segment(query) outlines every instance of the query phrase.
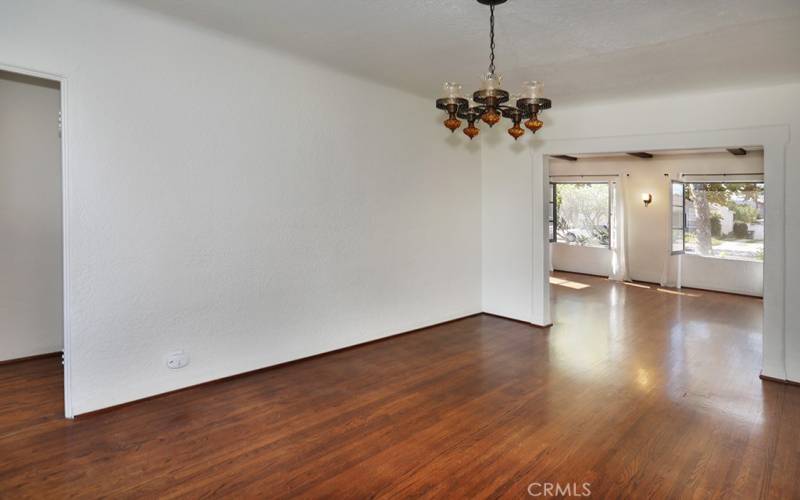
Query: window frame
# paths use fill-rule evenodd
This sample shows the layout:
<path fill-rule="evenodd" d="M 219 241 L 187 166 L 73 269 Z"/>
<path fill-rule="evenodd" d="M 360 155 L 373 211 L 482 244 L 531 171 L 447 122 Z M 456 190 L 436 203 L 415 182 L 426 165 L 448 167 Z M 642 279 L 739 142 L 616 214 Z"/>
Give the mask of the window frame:
<path fill-rule="evenodd" d="M 761 180 L 716 180 L 710 181 L 706 180 L 700 181 L 681 181 L 684 185 L 684 251 L 685 247 L 687 220 L 685 210 L 689 184 L 748 184 L 761 185 L 763 190 L 765 187 L 765 182 L 762 178 Z M 763 263 L 763 260 L 742 258 L 733 258 L 724 256 L 712 255 L 705 255 L 689 252 L 684 255 L 690 255 L 694 257 L 732 261 L 749 262 Z M 765 238 L 762 243 L 762 248 L 765 247 Z M 764 198 L 764 202 L 766 205 L 766 195 Z"/>
<path fill-rule="evenodd" d="M 686 208 L 686 184 L 684 181 L 676 180 L 671 180 L 669 197 L 670 203 L 670 236 L 669 241 L 670 255 L 684 255 L 686 250 L 686 229 L 687 225 Z M 674 204 L 674 194 L 676 185 L 681 185 L 681 204 L 680 206 L 682 214 L 681 220 L 682 222 L 681 227 L 675 227 L 673 215 L 674 215 L 674 209 L 679 206 Z M 677 251 L 673 249 L 673 232 L 680 229 L 681 233 L 681 250 Z"/>
<path fill-rule="evenodd" d="M 588 248 L 600 248 L 611 249 L 613 240 L 612 235 L 612 205 L 613 201 L 612 196 L 612 187 L 613 181 L 582 181 L 578 182 L 572 181 L 551 181 L 552 211 L 553 219 L 547 221 L 553 227 L 553 236 L 550 240 L 551 243 L 557 243 Z M 557 185 L 598 185 L 606 185 L 608 190 L 607 223 L 609 233 L 607 245 L 576 245 L 569 242 L 558 240 L 557 227 L 558 216 L 557 189 Z"/>

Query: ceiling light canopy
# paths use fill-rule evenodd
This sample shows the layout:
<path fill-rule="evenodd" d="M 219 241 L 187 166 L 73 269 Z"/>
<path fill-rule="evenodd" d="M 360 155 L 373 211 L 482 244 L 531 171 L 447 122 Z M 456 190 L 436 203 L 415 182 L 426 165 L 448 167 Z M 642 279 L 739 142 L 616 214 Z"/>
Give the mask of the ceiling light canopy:
<path fill-rule="evenodd" d="M 480 89 L 474 92 L 471 101 L 462 96 L 462 85 L 452 82 L 446 82 L 443 86 L 443 96 L 436 101 L 436 107 L 447 112 L 448 116 L 443 125 L 453 132 L 462 126 L 462 120 L 466 120 L 468 124 L 463 131 L 471 140 L 481 132 L 476 124 L 481 120 L 491 127 L 498 123 L 502 117 L 510 118 L 514 125 L 507 131 L 516 140 L 526 132 L 521 126 L 524 119 L 524 125 L 535 134 L 543 125 L 538 113 L 551 107 L 551 100 L 542 97 L 543 91 L 542 84 L 537 81 L 525 81 L 518 95 L 513 96 L 501 88 L 502 76 L 495 72 L 494 12 L 495 6 L 503 3 L 507 0 L 476 0 L 480 3 L 490 7 L 490 57 L 488 71 L 482 78 Z M 505 105 L 511 99 L 516 99 L 515 106 Z"/>

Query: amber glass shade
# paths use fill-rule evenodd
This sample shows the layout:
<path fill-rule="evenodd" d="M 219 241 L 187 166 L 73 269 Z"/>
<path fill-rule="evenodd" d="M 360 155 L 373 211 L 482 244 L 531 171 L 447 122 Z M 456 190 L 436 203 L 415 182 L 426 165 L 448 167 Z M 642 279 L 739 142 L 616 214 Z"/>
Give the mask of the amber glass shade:
<path fill-rule="evenodd" d="M 443 122 L 445 126 L 453 132 L 461 126 L 461 121 L 458 119 L 454 117 L 450 117 Z"/>
<path fill-rule="evenodd" d="M 508 133 L 516 140 L 523 135 L 524 135 L 525 132 L 523 128 L 519 126 L 519 123 L 515 123 L 513 127 L 508 129 Z"/>
<path fill-rule="evenodd" d="M 531 118 L 525 122 L 525 126 L 534 133 L 540 129 L 543 125 L 543 122 L 536 117 Z"/>
<path fill-rule="evenodd" d="M 491 109 L 489 109 L 480 117 L 485 123 L 491 127 L 500 121 L 501 117 L 499 113 Z"/>
<path fill-rule="evenodd" d="M 470 139 L 471 140 L 480 133 L 480 128 L 479 130 L 476 126 L 475 128 L 474 122 L 470 122 L 468 126 L 463 131 Z"/>

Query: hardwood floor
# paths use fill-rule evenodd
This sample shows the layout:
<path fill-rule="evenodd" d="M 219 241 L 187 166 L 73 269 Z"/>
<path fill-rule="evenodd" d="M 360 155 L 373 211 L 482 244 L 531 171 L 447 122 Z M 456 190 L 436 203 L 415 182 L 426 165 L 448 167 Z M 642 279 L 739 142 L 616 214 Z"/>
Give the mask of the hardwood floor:
<path fill-rule="evenodd" d="M 0 367 L 0 497 L 255 497 L 526 497 L 529 484 L 539 493 L 547 482 L 589 487 L 594 497 L 798 498 L 800 490 L 800 388 L 759 380 L 762 305 L 760 299 L 691 290 L 679 294 L 650 287 L 616 284 L 601 278 L 558 273 L 552 286 L 556 325 L 547 331 L 486 314 L 299 363 L 173 394 L 74 421 L 62 420 L 61 364 L 53 358 Z"/>

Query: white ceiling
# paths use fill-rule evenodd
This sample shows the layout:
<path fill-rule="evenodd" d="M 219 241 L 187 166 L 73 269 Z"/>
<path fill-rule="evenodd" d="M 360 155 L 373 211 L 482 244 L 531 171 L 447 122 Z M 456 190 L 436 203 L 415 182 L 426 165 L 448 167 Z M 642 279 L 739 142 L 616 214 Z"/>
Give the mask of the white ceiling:
<path fill-rule="evenodd" d="M 800 81 L 800 0 L 510 0 L 497 8 L 497 69 L 505 75 L 505 87 L 513 92 L 524 79 L 543 79 L 548 96 L 559 102 L 626 97 L 676 91 Z M 486 71 L 488 55 L 488 8 L 472 0 L 125 0 L 121 1 L 260 43 L 269 45 L 428 97 L 437 96 L 442 80 L 456 80 L 470 90 L 477 86 L 479 75 Z"/>

